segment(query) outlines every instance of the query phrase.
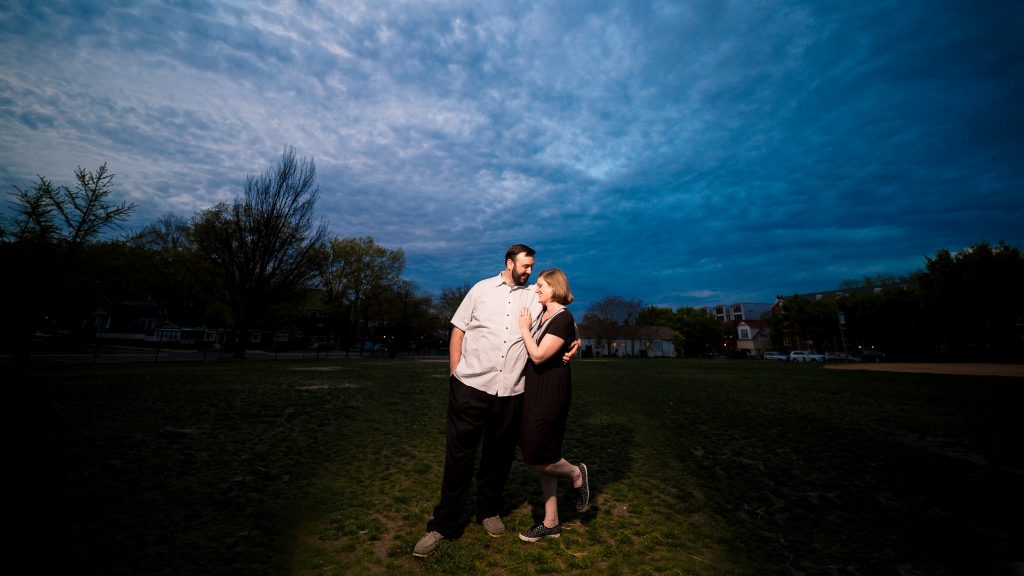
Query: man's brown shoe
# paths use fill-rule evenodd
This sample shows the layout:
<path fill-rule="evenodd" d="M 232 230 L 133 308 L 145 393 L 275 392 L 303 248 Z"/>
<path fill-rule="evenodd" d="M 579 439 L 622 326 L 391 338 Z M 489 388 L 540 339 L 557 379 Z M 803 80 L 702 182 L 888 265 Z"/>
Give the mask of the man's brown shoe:
<path fill-rule="evenodd" d="M 423 558 L 429 555 L 433 552 L 444 537 L 443 535 L 435 531 L 429 531 L 415 544 L 413 551 L 414 556 Z"/>
<path fill-rule="evenodd" d="M 500 517 L 498 516 L 493 516 L 482 520 L 482 524 L 487 534 L 493 537 L 499 537 L 505 533 L 506 529 Z"/>

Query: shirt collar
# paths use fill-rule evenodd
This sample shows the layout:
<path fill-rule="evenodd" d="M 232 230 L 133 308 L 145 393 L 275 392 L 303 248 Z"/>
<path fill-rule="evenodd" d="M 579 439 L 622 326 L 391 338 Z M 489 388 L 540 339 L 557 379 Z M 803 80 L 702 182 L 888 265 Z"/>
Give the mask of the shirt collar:
<path fill-rule="evenodd" d="M 494 278 L 495 286 L 503 286 L 507 287 L 512 290 L 526 289 L 530 285 L 525 285 L 521 286 L 511 285 L 506 282 L 500 273 Z"/>

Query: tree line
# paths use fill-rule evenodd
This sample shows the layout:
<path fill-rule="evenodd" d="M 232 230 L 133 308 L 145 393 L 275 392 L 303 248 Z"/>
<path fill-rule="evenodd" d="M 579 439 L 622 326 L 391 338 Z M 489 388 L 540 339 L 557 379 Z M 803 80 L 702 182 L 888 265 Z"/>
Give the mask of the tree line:
<path fill-rule="evenodd" d="M 372 339 L 392 347 L 442 346 L 448 321 L 439 319 L 431 297 L 418 294 L 413 284 L 404 279 L 405 251 L 380 246 L 370 237 L 331 237 L 326 223 L 314 216 L 319 194 L 315 164 L 287 147 L 278 161 L 262 173 L 248 176 L 241 196 L 200 211 L 189 218 L 168 214 L 137 232 L 124 231 L 124 223 L 136 208 L 134 203 L 112 203 L 113 175 L 104 164 L 94 171 L 77 168 L 74 187 L 56 186 L 41 175 L 30 189 L 14 188 L 14 218 L 0 224 L 0 256 L 6 279 L 0 289 L 11 313 L 0 316 L 5 348 L 24 361 L 40 338 L 60 336 L 73 341 L 87 341 L 103 330 L 103 313 L 123 302 L 150 302 L 160 316 L 181 325 L 227 327 L 222 344 L 243 358 L 251 331 L 291 324 L 312 340 L 334 347 L 347 347 Z"/>
<path fill-rule="evenodd" d="M 224 327 L 223 346 L 244 357 L 251 331 L 292 324 L 306 336 L 301 342 L 346 349 L 369 342 L 391 349 L 445 350 L 450 319 L 470 286 L 445 288 L 435 297 L 418 293 L 415 285 L 404 278 L 405 251 L 381 246 L 370 237 L 331 237 L 326 223 L 314 216 L 319 193 L 314 162 L 286 147 L 279 160 L 261 173 L 247 177 L 241 196 L 185 217 L 168 214 L 137 232 L 125 231 L 124 224 L 138 206 L 112 200 L 114 174 L 104 164 L 94 171 L 77 168 L 73 187 L 56 185 L 41 175 L 32 187 L 13 192 L 14 218 L 0 224 L 0 264 L 5 272 L 0 291 L 9 312 L 0 316 L 3 349 L 26 361 L 38 340 L 62 335 L 79 342 L 95 339 L 111 309 L 121 302 L 144 302 L 179 325 Z M 903 278 L 881 276 L 846 282 L 823 299 L 781 295 L 771 313 L 762 318 L 771 328 L 774 347 L 845 351 L 869 348 L 885 350 L 890 358 L 1024 361 L 1024 259 L 1019 248 L 1002 243 L 982 243 L 954 253 L 944 249 L 926 259 L 925 268 Z M 699 308 L 644 306 L 641 301 L 612 296 L 597 300 L 583 315 L 583 326 L 614 334 L 614 327 L 660 326 L 673 328 L 675 349 L 688 358 L 723 349 L 735 335 L 735 325 L 722 323 Z"/>
<path fill-rule="evenodd" d="M 1001 241 L 994 245 L 983 242 L 955 252 L 943 249 L 926 259 L 924 268 L 905 277 L 879 276 L 843 282 L 837 290 L 819 299 L 797 296 L 788 297 L 769 319 L 776 344 L 782 346 L 786 337 L 792 345 L 804 347 L 809 343 L 821 350 L 833 350 L 854 353 L 867 350 L 882 351 L 887 358 L 913 360 L 1022 362 L 1024 357 L 1024 258 L 1019 248 Z"/>
<path fill-rule="evenodd" d="M 1001 241 L 994 245 L 983 242 L 956 252 L 943 249 L 927 259 L 923 269 L 902 277 L 883 275 L 843 281 L 836 290 L 813 296 L 803 295 L 779 296 L 772 309 L 759 319 L 770 328 L 771 344 L 777 350 L 808 348 L 821 352 L 832 351 L 855 355 L 873 353 L 901 360 L 1024 362 L 1024 258 L 1020 249 Z M 694 357 L 735 351 L 736 321 L 721 322 L 702 309 L 690 307 L 670 308 L 643 305 L 641 301 L 608 296 L 592 305 L 584 315 L 584 325 L 603 328 L 601 333 L 615 333 L 608 328 L 636 326 L 667 326 L 675 330 L 674 345 L 681 356 Z"/>

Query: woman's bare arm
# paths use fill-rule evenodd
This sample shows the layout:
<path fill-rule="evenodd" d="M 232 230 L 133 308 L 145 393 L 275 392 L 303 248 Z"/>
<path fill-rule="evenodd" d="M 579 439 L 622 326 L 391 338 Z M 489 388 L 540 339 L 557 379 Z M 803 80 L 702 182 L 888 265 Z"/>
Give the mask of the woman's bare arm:
<path fill-rule="evenodd" d="M 520 313 L 519 319 L 520 329 L 527 351 L 533 361 L 538 364 L 554 356 L 561 349 L 565 342 L 563 338 L 550 334 L 545 334 L 539 345 L 534 341 L 531 331 L 532 318 L 528 308 L 523 308 Z"/>

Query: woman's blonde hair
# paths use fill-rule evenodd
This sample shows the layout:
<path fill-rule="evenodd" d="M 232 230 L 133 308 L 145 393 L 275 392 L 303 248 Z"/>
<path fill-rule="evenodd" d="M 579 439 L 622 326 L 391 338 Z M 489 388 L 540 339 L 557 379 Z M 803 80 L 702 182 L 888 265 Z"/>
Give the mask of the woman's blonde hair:
<path fill-rule="evenodd" d="M 552 299 L 557 302 L 564 305 L 568 305 L 574 300 L 567 277 L 561 269 L 550 269 L 542 272 L 538 275 L 538 279 L 544 278 L 552 288 Z"/>

